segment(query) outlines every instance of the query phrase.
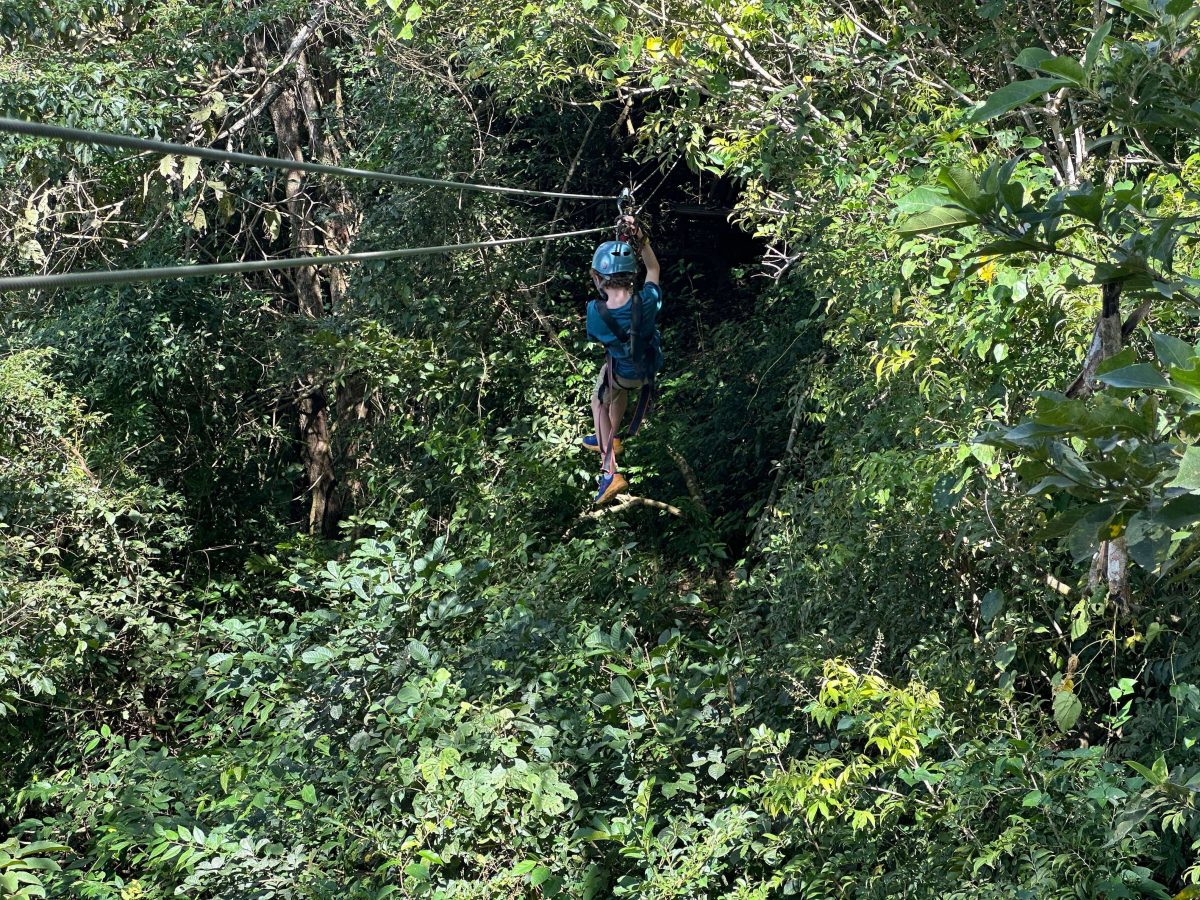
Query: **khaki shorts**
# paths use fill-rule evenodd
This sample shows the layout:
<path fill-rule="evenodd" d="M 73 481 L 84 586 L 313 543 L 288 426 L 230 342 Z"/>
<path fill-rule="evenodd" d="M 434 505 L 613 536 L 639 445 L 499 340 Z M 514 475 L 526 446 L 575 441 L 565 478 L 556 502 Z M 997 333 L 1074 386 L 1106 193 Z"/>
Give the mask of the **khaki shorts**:
<path fill-rule="evenodd" d="M 640 389 L 645 383 L 644 379 L 626 379 L 614 373 L 611 385 L 614 395 L 618 392 L 625 394 L 630 390 Z M 594 386 L 593 399 L 599 400 L 601 403 L 605 402 L 605 396 L 609 388 L 608 377 L 608 364 L 606 363 L 601 368 Z"/>

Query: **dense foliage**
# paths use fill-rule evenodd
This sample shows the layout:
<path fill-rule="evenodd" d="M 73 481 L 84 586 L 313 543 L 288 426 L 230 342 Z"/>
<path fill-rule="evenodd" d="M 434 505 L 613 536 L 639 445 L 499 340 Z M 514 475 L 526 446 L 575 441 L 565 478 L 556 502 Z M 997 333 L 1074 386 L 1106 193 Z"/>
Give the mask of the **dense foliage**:
<path fill-rule="evenodd" d="M 661 406 L 624 458 L 640 503 L 590 512 L 595 458 L 579 447 L 597 355 L 582 335 L 589 239 L 513 245 L 347 267 L 0 294 L 0 897 L 197 898 L 1116 898 L 1200 896 L 1200 617 L 1200 352 L 1194 325 L 1200 294 L 1200 8 L 1189 0 L 920 2 L 901 0 L 467 2 L 0 0 L 0 107 L 11 116 L 255 153 L 478 182 L 606 194 L 633 180 L 664 264 L 666 366 Z M 318 177 L 0 135 L 0 273 L 6 275 L 271 258 L 526 236 L 612 223 L 611 203 L 542 201 Z"/>

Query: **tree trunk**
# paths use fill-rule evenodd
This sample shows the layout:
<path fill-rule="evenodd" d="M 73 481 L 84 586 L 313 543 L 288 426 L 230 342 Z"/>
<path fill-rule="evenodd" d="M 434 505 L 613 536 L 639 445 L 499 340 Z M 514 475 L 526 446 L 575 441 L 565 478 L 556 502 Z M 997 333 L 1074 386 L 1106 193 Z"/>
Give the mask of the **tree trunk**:
<path fill-rule="evenodd" d="M 1102 305 L 1082 371 L 1066 392 L 1071 398 L 1088 398 L 1096 391 L 1094 380 L 1099 365 L 1106 359 L 1120 352 L 1128 332 L 1122 322 L 1120 310 L 1121 282 L 1107 282 L 1102 287 Z M 1123 612 L 1130 612 L 1130 589 L 1128 575 L 1128 554 L 1126 538 L 1123 534 L 1117 537 L 1102 541 L 1093 558 L 1089 572 L 1088 589 L 1093 591 L 1106 582 L 1110 601 L 1116 603 Z M 1135 317 L 1139 320 L 1146 313 L 1140 307 L 1131 318 L 1131 324 L 1136 327 Z"/>
<path fill-rule="evenodd" d="M 304 516 L 309 533 L 335 536 L 344 505 L 336 466 L 333 412 L 345 404 L 331 399 L 332 389 L 318 372 L 300 376 L 294 404 L 297 417 L 297 436 L 303 474 L 297 493 L 306 509 Z M 332 99 L 322 96 L 330 86 L 337 91 L 337 78 L 315 78 L 310 67 L 309 47 L 296 51 L 294 74 L 267 105 L 280 155 L 299 161 L 307 159 L 336 164 L 339 158 L 334 142 L 324 125 L 322 109 Z M 357 228 L 358 218 L 347 189 L 340 183 L 308 182 L 303 172 L 288 172 L 285 184 L 285 203 L 290 255 L 313 256 L 319 251 L 334 254 L 346 252 Z M 340 306 L 347 287 L 344 272 L 334 269 L 324 273 L 315 266 L 290 270 L 292 313 L 310 319 L 322 319 Z M 261 38 L 256 62 L 266 72 L 265 37 Z M 324 40 L 323 29 L 316 28 L 311 39 L 319 46 Z M 322 228 L 316 227 L 319 214 Z"/>

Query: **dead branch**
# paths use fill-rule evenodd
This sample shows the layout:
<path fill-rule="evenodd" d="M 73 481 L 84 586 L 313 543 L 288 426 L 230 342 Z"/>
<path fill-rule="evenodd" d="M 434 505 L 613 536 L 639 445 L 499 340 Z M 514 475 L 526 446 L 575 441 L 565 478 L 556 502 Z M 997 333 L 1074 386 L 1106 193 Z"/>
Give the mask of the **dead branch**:
<path fill-rule="evenodd" d="M 579 524 L 588 521 L 594 521 L 626 510 L 638 506 L 642 506 L 661 510 L 680 518 L 685 514 L 681 509 L 661 501 L 629 494 L 618 494 L 616 498 L 619 502 L 613 505 L 581 514 L 563 536 L 569 535 Z"/>
<path fill-rule="evenodd" d="M 667 451 L 682 473 L 691 499 L 702 512 L 707 516 L 708 510 L 702 496 L 697 478 L 686 458 L 668 444 Z"/>
<path fill-rule="evenodd" d="M 286 82 L 278 77 L 286 67 L 293 62 L 324 20 L 327 9 L 332 0 L 320 0 L 314 5 L 312 14 L 306 24 L 297 31 L 280 62 L 266 77 L 260 87 L 247 98 L 247 103 L 260 93 L 262 96 L 253 108 L 228 128 L 219 133 L 213 140 L 214 144 L 236 134 L 271 105 L 285 86 Z"/>

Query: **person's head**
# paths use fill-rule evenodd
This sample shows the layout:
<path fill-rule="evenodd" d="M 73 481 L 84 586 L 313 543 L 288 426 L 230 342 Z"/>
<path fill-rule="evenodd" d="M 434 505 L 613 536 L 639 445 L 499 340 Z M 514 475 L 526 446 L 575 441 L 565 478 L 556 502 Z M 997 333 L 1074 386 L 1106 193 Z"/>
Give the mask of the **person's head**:
<path fill-rule="evenodd" d="M 615 289 L 628 291 L 632 289 L 637 270 L 637 257 L 633 247 L 625 241 L 609 241 L 599 245 L 593 256 L 591 271 L 594 281 L 601 290 Z"/>

